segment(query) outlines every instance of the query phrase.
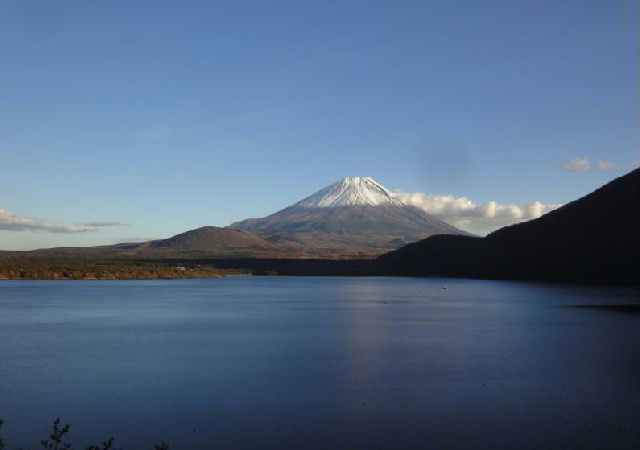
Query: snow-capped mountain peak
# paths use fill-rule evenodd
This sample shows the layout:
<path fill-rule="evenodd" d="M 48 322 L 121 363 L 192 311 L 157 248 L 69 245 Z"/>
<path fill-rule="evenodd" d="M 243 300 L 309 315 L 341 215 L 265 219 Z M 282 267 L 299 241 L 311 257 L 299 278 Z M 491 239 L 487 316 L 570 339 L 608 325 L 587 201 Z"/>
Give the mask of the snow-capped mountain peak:
<path fill-rule="evenodd" d="M 295 204 L 292 206 L 311 207 L 331 207 L 361 205 L 386 205 L 403 206 L 402 202 L 396 198 L 394 194 L 371 178 L 367 177 L 347 177 L 342 180 L 328 186 Z"/>

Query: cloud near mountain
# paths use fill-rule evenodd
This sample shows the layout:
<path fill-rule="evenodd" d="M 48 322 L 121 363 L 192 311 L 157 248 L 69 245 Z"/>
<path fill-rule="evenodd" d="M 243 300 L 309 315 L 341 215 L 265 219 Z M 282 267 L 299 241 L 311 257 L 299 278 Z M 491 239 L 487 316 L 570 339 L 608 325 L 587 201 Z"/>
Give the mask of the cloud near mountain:
<path fill-rule="evenodd" d="M 97 231 L 99 227 L 112 226 L 126 226 L 127 224 L 116 222 L 91 222 L 68 225 L 63 225 L 35 218 L 23 217 L 18 216 L 4 209 L 0 209 L 0 230 L 19 231 L 40 231 L 52 233 L 80 233 Z"/>
<path fill-rule="evenodd" d="M 454 197 L 450 195 L 435 195 L 420 193 L 409 193 L 401 191 L 396 191 L 395 196 L 404 203 L 421 209 L 458 228 L 480 235 L 484 235 L 501 227 L 529 220 L 538 218 L 547 213 L 562 206 L 561 204 L 543 204 L 538 201 L 522 206 L 511 204 L 503 204 L 493 201 L 483 204 L 476 203 L 466 197 Z"/>

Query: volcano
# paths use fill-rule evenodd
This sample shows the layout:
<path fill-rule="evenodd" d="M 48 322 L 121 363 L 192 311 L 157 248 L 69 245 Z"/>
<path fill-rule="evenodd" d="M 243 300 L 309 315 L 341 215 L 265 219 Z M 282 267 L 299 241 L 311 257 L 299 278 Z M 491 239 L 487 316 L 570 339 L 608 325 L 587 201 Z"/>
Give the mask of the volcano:
<path fill-rule="evenodd" d="M 370 177 L 347 177 L 326 187 L 296 203 L 264 218 L 249 219 L 231 224 L 229 228 L 251 232 L 280 247 L 310 257 L 362 257 L 375 256 L 436 234 L 451 234 L 464 235 L 468 234 L 415 207 L 403 204 L 393 193 Z"/>

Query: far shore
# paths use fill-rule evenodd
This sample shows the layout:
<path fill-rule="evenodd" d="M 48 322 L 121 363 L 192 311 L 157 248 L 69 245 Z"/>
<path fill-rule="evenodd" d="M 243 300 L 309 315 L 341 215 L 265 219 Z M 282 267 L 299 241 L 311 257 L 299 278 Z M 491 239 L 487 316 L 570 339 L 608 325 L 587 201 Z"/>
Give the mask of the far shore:
<path fill-rule="evenodd" d="M 301 259 L 263 258 L 199 258 L 145 259 L 123 258 L 54 257 L 49 256 L 29 257 L 12 256 L 0 258 L 0 280 L 164 280 L 194 278 L 217 278 L 229 276 L 346 276 L 427 277 L 477 279 L 568 284 L 630 286 L 638 286 L 637 280 L 613 279 L 581 279 L 551 278 L 535 276 L 515 278 L 493 274 L 496 276 L 453 276 L 449 274 L 423 274 L 398 270 L 391 271 L 377 260 L 371 259 Z"/>
<path fill-rule="evenodd" d="M 572 305 L 567 307 L 573 308 L 602 310 L 615 312 L 622 313 L 633 314 L 637 315 L 640 314 L 640 302 L 635 304 L 630 304 L 608 305 Z"/>

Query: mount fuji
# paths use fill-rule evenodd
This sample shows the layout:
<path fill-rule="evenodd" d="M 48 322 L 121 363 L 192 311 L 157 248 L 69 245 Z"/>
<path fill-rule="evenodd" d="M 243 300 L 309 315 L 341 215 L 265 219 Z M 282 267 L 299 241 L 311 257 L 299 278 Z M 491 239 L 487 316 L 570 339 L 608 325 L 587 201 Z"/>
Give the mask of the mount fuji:
<path fill-rule="evenodd" d="M 402 206 L 402 204 L 391 192 L 371 178 L 365 177 L 347 177 L 342 180 L 328 186 L 293 205 L 300 207 L 327 207 L 350 206 L 374 206 L 385 205 Z"/>
<path fill-rule="evenodd" d="M 328 186 L 292 205 L 264 218 L 245 220 L 231 224 L 228 228 L 252 232 L 280 248 L 304 257 L 372 257 L 436 234 L 468 234 L 415 207 L 404 204 L 390 191 L 370 177 L 347 177 Z"/>

